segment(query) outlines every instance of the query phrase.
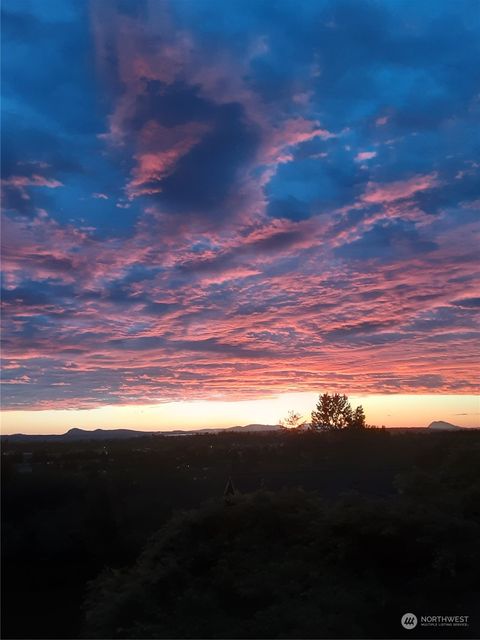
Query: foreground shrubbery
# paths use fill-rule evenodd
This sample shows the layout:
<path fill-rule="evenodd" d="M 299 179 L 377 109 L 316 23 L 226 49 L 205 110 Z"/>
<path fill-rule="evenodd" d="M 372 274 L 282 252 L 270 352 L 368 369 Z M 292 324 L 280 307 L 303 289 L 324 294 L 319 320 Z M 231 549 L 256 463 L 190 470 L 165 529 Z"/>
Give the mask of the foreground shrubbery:
<path fill-rule="evenodd" d="M 86 632 L 89 637 L 136 638 L 238 638 L 399 637 L 399 616 L 415 607 L 416 611 L 471 613 L 479 596 L 480 554 L 479 550 L 480 530 L 478 456 L 478 450 L 447 459 L 441 469 L 414 471 L 398 479 L 399 496 L 387 501 L 351 495 L 330 502 L 300 490 L 286 490 L 275 493 L 262 491 L 237 497 L 232 507 L 216 500 L 196 510 L 177 514 L 155 535 L 132 568 L 105 572 L 91 585 L 86 606 Z M 473 626 L 463 637 L 476 637 Z"/>
<path fill-rule="evenodd" d="M 478 524 L 480 520 L 480 431 L 392 435 L 389 431 L 344 429 L 319 433 L 287 431 L 265 434 L 226 433 L 217 436 L 149 437 L 106 443 L 107 452 L 95 442 L 29 443 L 27 450 L 33 452 L 32 474 L 22 474 L 16 469 L 26 445 L 10 445 L 2 465 L 2 638 L 84 638 L 86 612 L 90 637 L 129 636 L 138 625 L 138 634 L 178 637 L 189 634 L 238 635 L 296 637 L 303 635 L 413 637 L 397 624 L 403 609 L 433 614 L 467 614 L 472 611 L 471 627 L 448 636 L 448 629 L 432 630 L 432 637 L 480 637 L 473 606 L 480 598 L 472 577 L 478 570 Z M 133 564 L 152 534 L 161 529 L 171 542 L 155 544 L 160 555 L 176 567 L 174 575 L 150 562 L 134 569 Z M 242 494 L 236 506 L 225 507 L 221 497 L 229 475 Z M 87 582 L 97 577 L 106 565 L 120 572 L 100 578 L 82 613 Z M 213 557 L 211 569 L 193 563 L 202 557 L 195 539 L 197 529 L 206 557 Z M 171 522 L 172 513 L 195 509 L 188 515 L 178 516 Z M 207 522 L 214 535 L 213 539 L 203 531 Z M 221 561 L 231 573 L 221 574 Z M 294 491 L 300 485 L 307 493 Z"/>

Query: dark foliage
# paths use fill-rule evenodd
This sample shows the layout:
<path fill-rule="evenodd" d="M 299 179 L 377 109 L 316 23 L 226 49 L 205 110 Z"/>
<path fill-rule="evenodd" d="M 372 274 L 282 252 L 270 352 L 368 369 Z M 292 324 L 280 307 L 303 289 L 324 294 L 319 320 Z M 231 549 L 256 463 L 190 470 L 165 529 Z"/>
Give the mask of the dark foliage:
<path fill-rule="evenodd" d="M 311 429 L 317 431 L 333 431 L 350 428 L 357 429 L 362 429 L 366 427 L 364 410 L 361 404 L 353 411 L 346 395 L 324 393 L 320 395 L 317 405 L 311 415 Z"/>
<path fill-rule="evenodd" d="M 471 611 L 480 593 L 477 578 L 480 572 L 480 518 L 473 508 L 480 488 L 476 471 L 449 460 L 436 477 L 419 478 L 414 472 L 399 479 L 403 495 L 388 500 L 351 496 L 328 502 L 316 495 L 298 490 L 286 490 L 276 493 L 262 491 L 238 497 L 233 509 L 227 509 L 217 500 L 197 510 L 175 516 L 154 536 L 131 570 L 106 572 L 91 585 L 87 606 L 87 626 L 90 637 L 151 638 L 241 638 L 396 637 L 401 611 L 418 610 L 450 610 L 452 599 Z"/>
<path fill-rule="evenodd" d="M 96 442 L 30 444 L 31 474 L 20 471 L 25 444 L 10 445 L 3 450 L 2 611 L 3 638 L 30 638 L 121 637 L 400 637 L 399 617 L 408 610 L 472 614 L 478 597 L 480 504 L 480 432 L 390 435 L 387 430 L 345 430 L 322 433 L 223 434 L 218 436 L 153 437 L 107 443 L 105 448 Z M 223 494 L 229 476 L 235 488 L 232 505 L 226 506 Z M 479 637 L 474 616 L 469 630 L 461 630 L 461 637 Z M 441 637 L 458 637 L 458 631 L 443 629 Z M 424 637 L 439 637 L 438 630 L 423 630 Z M 95 578 L 83 610 L 87 584 Z"/>

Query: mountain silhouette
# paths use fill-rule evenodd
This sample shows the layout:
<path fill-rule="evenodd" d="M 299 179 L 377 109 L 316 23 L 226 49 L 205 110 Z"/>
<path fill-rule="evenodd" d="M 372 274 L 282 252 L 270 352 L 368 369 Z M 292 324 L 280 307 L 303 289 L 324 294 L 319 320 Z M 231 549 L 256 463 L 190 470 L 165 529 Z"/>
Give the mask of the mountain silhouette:
<path fill-rule="evenodd" d="M 12 442 L 57 441 L 63 442 L 68 441 L 92 441 L 117 440 L 135 438 L 149 436 L 179 436 L 201 434 L 215 434 L 223 432 L 268 432 L 277 431 L 282 428 L 278 425 L 250 424 L 249 425 L 229 427 L 230 428 L 207 428 L 199 430 L 148 431 L 142 431 L 131 429 L 103 429 L 99 428 L 92 430 L 87 430 L 79 428 L 72 428 L 63 434 L 38 435 L 40 434 L 23 434 L 1 435 L 2 440 L 7 439 Z"/>
<path fill-rule="evenodd" d="M 253 423 L 255 424 L 251 424 L 243 426 L 236 426 L 225 429 L 225 431 L 232 432 L 263 432 L 278 431 L 282 429 L 279 425 L 257 424 Z"/>
<path fill-rule="evenodd" d="M 434 431 L 446 431 L 461 430 L 463 428 L 445 421 L 433 421 L 428 425 L 427 429 Z"/>

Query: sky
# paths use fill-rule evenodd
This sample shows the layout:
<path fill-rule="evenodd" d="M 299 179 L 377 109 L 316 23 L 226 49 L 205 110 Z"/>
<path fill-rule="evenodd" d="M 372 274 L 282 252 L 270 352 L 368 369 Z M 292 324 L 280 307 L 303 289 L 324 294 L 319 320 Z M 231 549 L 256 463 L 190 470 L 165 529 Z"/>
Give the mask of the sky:
<path fill-rule="evenodd" d="M 438 418 L 466 426 L 478 426 L 480 138 L 480 13 L 477 0 L 368 1 L 212 0 L 4 0 L 2 14 L 2 344 L 3 432 L 54 432 L 73 426 L 125 426 L 154 429 L 277 421 L 289 408 L 308 414 L 319 392 L 341 392 L 362 400 L 368 420 L 392 426 L 418 426 Z"/>

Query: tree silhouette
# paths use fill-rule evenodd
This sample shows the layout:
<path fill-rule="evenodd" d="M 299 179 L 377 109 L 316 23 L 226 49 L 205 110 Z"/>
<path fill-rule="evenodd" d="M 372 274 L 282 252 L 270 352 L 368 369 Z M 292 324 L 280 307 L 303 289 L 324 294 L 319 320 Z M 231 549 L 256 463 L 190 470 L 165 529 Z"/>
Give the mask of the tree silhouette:
<path fill-rule="evenodd" d="M 358 429 L 365 428 L 365 415 L 362 406 L 358 406 L 354 413 L 346 395 L 324 393 L 319 396 L 319 400 L 314 411 L 312 411 L 311 418 L 311 429 L 319 431 L 330 431 L 348 428 L 354 428 Z"/>
<path fill-rule="evenodd" d="M 306 423 L 302 420 L 302 416 L 298 412 L 291 410 L 284 419 L 280 420 L 279 424 L 286 429 L 295 429 L 301 427 Z"/>
<path fill-rule="evenodd" d="M 312 413 L 311 418 L 311 427 L 315 430 L 324 430 L 328 431 L 342 429 L 350 426 L 352 418 L 352 410 L 346 395 L 324 393 L 320 397 L 315 409 Z"/>
<path fill-rule="evenodd" d="M 350 426 L 352 428 L 358 429 L 362 429 L 366 428 L 366 423 L 365 414 L 362 406 L 360 404 L 355 410 L 353 414 L 352 419 Z"/>

